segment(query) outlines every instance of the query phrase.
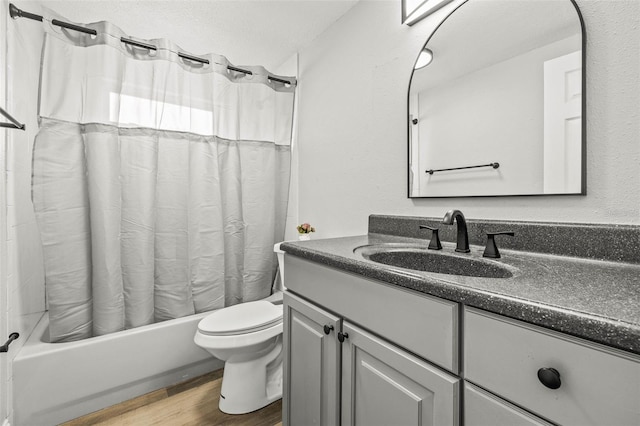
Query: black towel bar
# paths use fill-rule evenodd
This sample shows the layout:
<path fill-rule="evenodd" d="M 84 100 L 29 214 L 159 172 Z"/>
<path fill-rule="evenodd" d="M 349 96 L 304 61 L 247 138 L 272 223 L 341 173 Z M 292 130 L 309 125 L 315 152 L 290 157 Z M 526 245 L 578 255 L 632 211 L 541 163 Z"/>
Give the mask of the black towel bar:
<path fill-rule="evenodd" d="M 0 353 L 8 352 L 9 346 L 13 341 L 19 338 L 19 333 L 15 332 L 14 332 L 9 335 L 9 337 L 7 341 L 6 341 L 4 345 L 0 346 Z"/>
<path fill-rule="evenodd" d="M 486 167 L 491 167 L 495 169 L 499 169 L 500 165 L 497 161 L 493 163 L 485 164 L 482 165 L 470 166 L 452 168 L 440 169 L 431 169 L 424 171 L 427 173 L 431 175 L 435 173 L 436 172 L 449 171 L 467 169 Z"/>
<path fill-rule="evenodd" d="M 0 122 L 0 127 L 11 128 L 23 130 L 26 128 L 24 124 L 20 123 L 7 112 L 3 109 L 0 106 L 0 114 L 9 120 L 12 123 Z"/>

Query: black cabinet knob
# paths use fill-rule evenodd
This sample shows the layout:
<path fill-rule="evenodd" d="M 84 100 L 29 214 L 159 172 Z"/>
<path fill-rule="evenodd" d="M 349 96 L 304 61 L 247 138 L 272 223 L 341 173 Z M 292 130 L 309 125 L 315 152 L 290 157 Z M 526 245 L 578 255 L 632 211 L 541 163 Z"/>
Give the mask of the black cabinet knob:
<path fill-rule="evenodd" d="M 330 325 L 324 325 L 323 329 L 325 334 L 328 335 L 329 335 L 332 330 L 334 330 L 334 326 Z"/>
<path fill-rule="evenodd" d="M 348 333 L 339 332 L 338 335 L 338 339 L 341 343 L 345 341 L 344 340 L 348 338 Z"/>
<path fill-rule="evenodd" d="M 561 384 L 560 373 L 556 369 L 552 368 L 540 368 L 537 373 L 538 378 L 543 385 L 550 389 L 556 389 L 560 388 Z"/>

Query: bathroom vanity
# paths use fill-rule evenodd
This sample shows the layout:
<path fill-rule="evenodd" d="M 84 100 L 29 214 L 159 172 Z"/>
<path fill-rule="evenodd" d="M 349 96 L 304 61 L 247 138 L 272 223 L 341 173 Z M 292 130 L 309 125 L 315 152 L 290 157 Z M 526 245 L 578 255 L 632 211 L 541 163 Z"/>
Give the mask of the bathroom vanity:
<path fill-rule="evenodd" d="M 428 241 L 398 236 L 371 233 L 363 236 L 284 244 L 286 285 L 284 323 L 285 359 L 283 413 L 284 424 L 401 425 L 547 425 L 633 425 L 640 424 L 640 316 L 638 309 L 640 264 L 505 250 L 500 260 L 483 260 L 481 246 L 472 245 L 470 254 L 460 254 L 513 272 L 508 278 L 491 278 L 426 272 L 375 263 L 359 254 L 363 247 L 389 248 L 427 246 Z M 440 254 L 448 256 L 455 247 L 446 241 Z"/>
<path fill-rule="evenodd" d="M 285 384 L 290 391 L 283 405 L 289 425 L 318 424 L 341 424 L 368 424 L 417 424 L 416 419 L 423 417 L 424 424 L 459 424 L 458 334 L 457 330 L 459 310 L 457 304 L 382 284 L 290 256 L 285 256 L 286 281 L 293 285 L 285 295 L 285 356 L 289 361 L 285 370 Z"/>

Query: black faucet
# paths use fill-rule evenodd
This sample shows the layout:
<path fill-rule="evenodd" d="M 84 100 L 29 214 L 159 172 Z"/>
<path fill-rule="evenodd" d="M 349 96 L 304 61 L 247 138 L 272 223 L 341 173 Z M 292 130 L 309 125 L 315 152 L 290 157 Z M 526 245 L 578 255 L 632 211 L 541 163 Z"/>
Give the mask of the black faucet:
<path fill-rule="evenodd" d="M 455 251 L 463 253 L 470 253 L 467 229 L 466 222 L 465 218 L 462 212 L 456 209 L 448 211 L 445 215 L 443 219 L 442 223 L 448 225 L 453 225 L 455 219 L 457 223 L 457 243 Z"/>

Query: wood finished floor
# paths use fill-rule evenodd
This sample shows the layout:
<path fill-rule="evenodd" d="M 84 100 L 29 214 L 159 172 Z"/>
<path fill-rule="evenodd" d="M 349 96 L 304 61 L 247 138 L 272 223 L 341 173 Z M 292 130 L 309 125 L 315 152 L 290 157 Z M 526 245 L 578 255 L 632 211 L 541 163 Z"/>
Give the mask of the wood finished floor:
<path fill-rule="evenodd" d="M 91 425 L 114 426 L 125 426 L 129 425 L 142 426 L 216 425 L 233 426 L 281 426 L 281 399 L 258 411 L 242 415 L 228 415 L 218 410 L 218 402 L 222 380 L 222 370 L 216 371 L 170 387 L 158 390 L 64 423 L 63 426 L 82 426 Z"/>

